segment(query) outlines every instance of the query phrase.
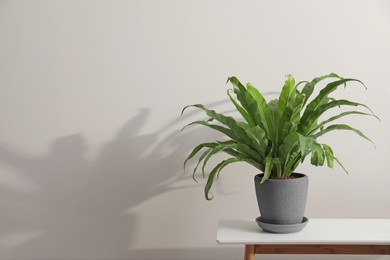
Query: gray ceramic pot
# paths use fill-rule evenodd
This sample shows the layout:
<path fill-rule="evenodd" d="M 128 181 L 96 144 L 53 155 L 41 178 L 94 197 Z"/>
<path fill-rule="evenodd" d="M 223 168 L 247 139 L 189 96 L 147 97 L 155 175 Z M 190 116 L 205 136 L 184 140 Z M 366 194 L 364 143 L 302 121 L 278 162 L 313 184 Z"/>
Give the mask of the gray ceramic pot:
<path fill-rule="evenodd" d="M 266 223 L 286 225 L 303 223 L 302 222 L 306 205 L 308 189 L 308 178 L 306 175 L 298 173 L 292 173 L 297 178 L 289 179 L 268 179 L 262 184 L 260 184 L 263 174 L 259 174 L 255 176 L 255 186 L 258 203 L 262 221 Z"/>

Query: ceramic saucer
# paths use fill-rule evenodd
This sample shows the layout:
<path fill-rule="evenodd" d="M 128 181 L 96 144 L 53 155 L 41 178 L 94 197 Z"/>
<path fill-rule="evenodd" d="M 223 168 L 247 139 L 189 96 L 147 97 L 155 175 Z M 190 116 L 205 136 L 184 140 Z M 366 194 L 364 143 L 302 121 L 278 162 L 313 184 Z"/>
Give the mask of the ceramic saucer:
<path fill-rule="evenodd" d="M 256 217 L 256 221 L 260 228 L 261 228 L 265 231 L 273 233 L 293 233 L 301 231 L 306 225 L 308 222 L 308 218 L 304 217 L 303 218 L 301 223 L 297 224 L 286 224 L 288 225 L 280 224 L 273 224 L 262 222 L 261 216 L 257 218 Z"/>

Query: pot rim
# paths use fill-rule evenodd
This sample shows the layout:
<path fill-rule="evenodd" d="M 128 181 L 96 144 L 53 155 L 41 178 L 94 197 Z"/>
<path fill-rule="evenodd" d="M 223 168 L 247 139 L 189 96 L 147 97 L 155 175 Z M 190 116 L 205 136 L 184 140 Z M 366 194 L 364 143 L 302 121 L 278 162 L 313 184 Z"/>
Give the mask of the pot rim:
<path fill-rule="evenodd" d="M 293 172 L 293 174 L 291 174 L 297 176 L 296 178 L 286 179 L 273 179 L 269 178 L 265 181 L 291 181 L 298 180 L 302 178 L 307 178 L 307 175 L 303 174 L 304 173 Z M 261 173 L 256 175 L 255 174 L 255 178 L 262 179 L 262 178 L 264 174 L 265 173 Z"/>

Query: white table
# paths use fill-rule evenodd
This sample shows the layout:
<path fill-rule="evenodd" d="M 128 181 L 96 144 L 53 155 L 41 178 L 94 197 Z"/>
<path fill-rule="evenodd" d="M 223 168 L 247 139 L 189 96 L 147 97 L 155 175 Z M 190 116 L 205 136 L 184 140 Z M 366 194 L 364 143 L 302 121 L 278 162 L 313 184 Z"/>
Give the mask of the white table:
<path fill-rule="evenodd" d="M 310 219 L 306 227 L 300 232 L 288 234 L 275 234 L 262 231 L 254 220 L 230 219 L 220 220 L 217 235 L 217 242 L 220 244 L 241 244 L 245 245 L 245 260 L 254 260 L 256 254 L 349 254 L 390 255 L 390 219 Z"/>

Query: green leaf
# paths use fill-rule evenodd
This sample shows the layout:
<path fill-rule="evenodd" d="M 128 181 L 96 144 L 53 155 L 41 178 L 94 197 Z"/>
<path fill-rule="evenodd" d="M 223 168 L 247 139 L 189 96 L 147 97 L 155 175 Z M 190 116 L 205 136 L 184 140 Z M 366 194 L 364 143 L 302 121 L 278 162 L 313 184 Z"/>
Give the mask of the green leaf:
<path fill-rule="evenodd" d="M 274 99 L 270 101 L 269 100 L 268 105 L 269 109 L 271 113 L 271 115 L 273 118 L 277 118 L 276 117 L 278 106 L 279 101 L 278 99 Z"/>
<path fill-rule="evenodd" d="M 304 104 L 305 105 L 308 100 L 313 92 L 316 85 L 321 81 L 328 78 L 337 78 L 342 79 L 341 77 L 334 73 L 330 73 L 330 74 L 319 77 L 314 78 L 311 82 L 307 82 L 303 89 L 302 89 L 301 93 L 305 95 L 306 97 Z M 300 84 L 299 82 L 297 86 Z"/>
<path fill-rule="evenodd" d="M 207 164 L 207 163 L 212 156 L 227 149 L 232 149 L 238 146 L 236 145 L 238 144 L 218 144 L 218 145 L 211 149 L 210 153 L 208 153 L 203 162 L 202 171 L 203 177 L 205 174 L 205 168 Z"/>
<path fill-rule="evenodd" d="M 250 126 L 254 126 L 255 125 L 252 119 L 248 113 L 243 107 L 238 104 L 230 94 L 231 89 L 230 88 L 227 92 L 228 95 L 231 101 L 239 112 Z"/>
<path fill-rule="evenodd" d="M 243 142 L 250 143 L 251 141 L 246 132 L 243 128 L 243 124 L 241 122 L 237 122 L 233 117 L 229 116 L 225 116 L 212 110 L 208 109 L 204 106 L 200 104 L 194 105 L 194 106 L 201 109 L 205 111 L 208 116 L 227 126 L 235 135 L 237 137 L 230 137 L 235 140 L 240 140 L 240 138 Z"/>
<path fill-rule="evenodd" d="M 283 172 L 281 162 L 282 161 L 278 158 L 274 158 L 273 163 L 276 168 L 276 171 L 277 177 L 281 177 L 283 176 Z"/>
<path fill-rule="evenodd" d="M 329 168 L 333 168 L 334 164 L 334 159 L 333 152 L 330 146 L 326 145 L 327 144 L 322 144 L 323 150 L 324 150 L 327 163 L 327 164 Z"/>
<path fill-rule="evenodd" d="M 282 141 L 282 143 L 279 148 L 278 154 L 279 154 L 281 159 L 284 160 L 288 157 L 290 156 L 291 149 L 296 145 L 300 146 L 299 145 L 299 141 L 298 136 L 296 132 L 291 132 L 290 134 L 285 137 Z"/>
<path fill-rule="evenodd" d="M 261 161 L 260 162 L 264 160 L 263 156 L 261 155 L 253 149 L 247 145 L 242 143 L 238 143 L 235 149 L 240 152 L 244 155 L 243 157 L 257 161 Z"/>
<path fill-rule="evenodd" d="M 295 82 L 294 78 L 290 75 L 287 75 L 286 78 L 285 83 L 280 94 L 279 98 L 278 107 L 276 115 L 276 124 L 278 124 L 284 113 L 289 102 L 291 96 L 295 89 Z"/>
<path fill-rule="evenodd" d="M 251 159 L 245 158 L 241 158 L 242 161 L 246 162 L 263 172 L 264 172 L 265 168 L 264 164 L 263 164 L 259 162 Z"/>
<path fill-rule="evenodd" d="M 298 123 L 300 116 L 299 116 L 303 101 L 303 97 L 295 88 L 295 80 L 291 75 L 287 75 L 286 80 L 279 97 L 278 106 L 275 117 L 275 134 L 274 143 L 273 156 L 276 157 L 279 146 L 284 137 L 294 130 L 295 127 Z M 302 102 L 298 102 L 299 99 Z"/>
<path fill-rule="evenodd" d="M 284 174 L 284 176 L 291 176 L 294 172 L 295 170 L 301 162 L 300 161 L 300 152 L 295 152 L 292 156 L 290 160 L 289 159 L 289 163 L 288 172 L 287 170 Z"/>
<path fill-rule="evenodd" d="M 240 158 L 242 157 L 256 161 L 260 161 L 259 157 L 260 157 L 258 153 L 257 153 L 248 146 L 244 144 L 240 143 L 230 143 L 225 142 L 227 143 L 220 143 L 216 146 L 212 148 L 210 152 L 206 155 L 203 161 L 202 171 L 203 177 L 205 174 L 205 168 L 207 164 L 211 157 L 218 153 L 223 152 L 227 152 L 227 153 Z M 229 151 L 237 151 L 242 155 L 233 154 Z"/>
<path fill-rule="evenodd" d="M 322 130 L 313 136 L 314 139 L 317 139 L 318 137 L 323 135 L 331 131 L 338 130 L 349 130 L 354 132 L 360 136 L 361 137 L 367 140 L 373 144 L 374 144 L 372 140 L 370 139 L 359 130 L 352 127 L 348 125 L 344 124 L 337 124 L 329 126 L 328 127 Z"/>
<path fill-rule="evenodd" d="M 258 125 L 262 126 L 265 131 L 266 132 L 269 139 L 274 140 L 274 121 L 267 103 L 265 99 L 261 93 L 254 87 L 249 83 L 247 83 L 247 89 L 248 91 L 255 101 L 257 105 L 257 111 L 255 111 L 255 122 L 259 124 Z"/>
<path fill-rule="evenodd" d="M 306 84 L 310 82 L 308 81 L 301 81 L 297 83 L 295 87 L 296 89 L 302 84 Z"/>
<path fill-rule="evenodd" d="M 205 196 L 207 200 L 212 200 L 213 198 L 213 196 L 210 197 L 210 191 L 214 181 L 215 177 L 223 168 L 229 164 L 240 161 L 240 159 L 238 158 L 230 158 L 221 162 L 216 166 L 213 169 L 210 173 L 204 190 Z"/>
<path fill-rule="evenodd" d="M 224 162 L 219 168 L 217 172 L 217 180 L 219 177 L 219 175 L 223 168 L 224 168 L 228 165 L 233 163 L 242 161 L 242 159 L 240 158 L 231 158 L 224 161 Z"/>
<path fill-rule="evenodd" d="M 343 106 L 362 106 L 368 109 L 372 114 L 372 112 L 369 107 L 361 103 L 359 103 L 347 100 L 334 100 L 326 104 L 322 105 L 315 110 L 307 117 L 306 124 L 302 125 L 301 132 L 305 134 L 307 134 L 311 133 L 315 130 L 322 127 L 324 125 L 320 126 L 317 126 L 317 119 L 327 111 L 333 108 Z M 340 117 L 335 117 L 335 118 L 336 119 Z"/>
<path fill-rule="evenodd" d="M 256 150 L 261 157 L 261 161 L 262 159 L 263 161 L 266 156 L 268 149 L 268 139 L 266 138 L 266 134 L 264 130 L 259 126 L 252 127 L 246 126 L 242 126 L 246 131 L 249 137 L 251 138 L 252 142 L 249 144 L 252 149 Z"/>
<path fill-rule="evenodd" d="M 270 156 L 267 156 L 265 160 L 265 169 L 263 177 L 261 181 L 261 185 L 263 183 L 270 177 L 272 168 L 273 166 L 274 160 L 275 159 Z"/>
<path fill-rule="evenodd" d="M 202 154 L 199 158 L 199 159 L 195 167 L 194 167 L 192 176 L 193 180 L 197 182 L 197 181 L 195 177 L 196 172 L 198 168 L 198 167 L 202 161 L 211 151 L 211 149 L 210 149 L 208 150 L 207 150 L 203 153 Z M 204 179 L 204 174 L 203 177 Z"/>
<path fill-rule="evenodd" d="M 325 159 L 324 152 L 321 146 L 316 142 L 312 142 L 311 149 L 311 154 L 312 152 L 311 159 L 311 164 L 317 166 L 323 166 Z"/>
<path fill-rule="evenodd" d="M 189 155 L 184 162 L 183 167 L 185 168 L 186 165 L 188 161 L 192 159 L 201 149 L 206 148 L 213 148 L 219 144 L 217 143 L 203 143 L 198 145 L 197 145 L 192 151 Z"/>
<path fill-rule="evenodd" d="M 220 132 L 224 134 L 232 139 L 237 140 L 238 138 L 232 130 L 219 125 L 211 124 L 207 121 L 195 121 L 185 126 L 181 129 L 182 131 L 186 128 L 193 125 L 202 125 L 210 128 Z"/>
<path fill-rule="evenodd" d="M 236 77 L 233 76 L 228 78 L 228 82 L 232 83 L 234 92 L 236 94 L 237 98 L 243 107 L 247 112 L 251 120 L 254 124 L 261 125 L 263 129 L 264 127 L 259 119 L 259 115 L 258 106 L 255 100 L 254 99 L 245 87 Z"/>
<path fill-rule="evenodd" d="M 298 134 L 300 147 L 301 158 L 301 162 L 303 162 L 306 156 L 310 153 L 313 143 L 315 140 L 311 138 L 304 136 L 300 134 Z"/>
<path fill-rule="evenodd" d="M 258 162 L 263 161 L 261 158 L 262 158 L 262 156 L 249 146 L 245 144 L 241 143 L 235 143 L 237 142 L 230 140 L 232 141 L 219 142 L 217 143 L 228 145 L 232 145 L 233 148 L 224 149 L 223 152 L 227 153 L 232 156 L 241 158 L 249 163 L 262 171 L 263 171 L 264 167 L 261 163 Z"/>
<path fill-rule="evenodd" d="M 312 130 L 311 129 L 310 133 L 316 132 L 315 131 L 322 128 L 327 124 L 340 118 L 345 116 L 353 114 L 364 115 L 372 116 L 376 118 L 380 121 L 380 119 L 375 115 L 370 113 L 366 113 L 357 111 L 346 111 L 348 112 L 339 113 L 341 114 L 331 117 L 328 119 L 322 122 Z"/>
<path fill-rule="evenodd" d="M 347 82 L 354 81 L 361 83 L 365 88 L 365 85 L 360 80 L 356 79 L 352 79 L 348 78 L 350 79 L 341 79 L 330 83 L 326 85 L 326 87 L 321 90 L 317 97 L 313 99 L 313 101 L 308 104 L 308 108 L 309 110 L 313 110 L 315 109 L 323 103 L 322 101 L 327 98 L 329 94 L 336 90 L 339 86 L 344 84 L 344 86 Z"/>
<path fill-rule="evenodd" d="M 283 140 L 282 143 L 279 148 L 278 156 L 281 160 L 281 161 L 284 165 L 283 167 L 284 175 L 287 176 L 290 171 L 295 169 L 290 168 L 294 165 L 294 163 L 296 156 L 300 155 L 299 151 L 300 147 L 299 138 L 296 132 L 292 132 L 286 136 Z"/>
<path fill-rule="evenodd" d="M 300 118 L 300 114 L 302 109 L 305 96 L 301 94 L 295 90 L 290 96 L 290 98 L 287 103 L 287 105 L 279 122 L 278 129 L 276 136 L 276 151 L 277 151 L 281 141 L 289 134 L 296 131 Z M 273 157 L 277 156 L 275 153 Z"/>
<path fill-rule="evenodd" d="M 347 174 L 349 174 L 349 173 L 339 160 L 339 159 L 335 157 L 332 155 L 333 159 L 338 163 Z"/>
<path fill-rule="evenodd" d="M 317 108 L 325 104 L 329 101 L 328 95 L 337 89 L 340 85 L 345 84 L 350 81 L 356 81 L 364 85 L 360 80 L 354 79 L 342 79 L 330 83 L 326 85 L 314 99 L 307 105 L 306 109 L 305 109 L 300 122 L 300 132 L 304 132 L 301 130 L 306 127 L 307 129 L 307 124 L 311 124 L 308 122 L 308 118 L 312 116 L 313 112 L 317 110 Z"/>

